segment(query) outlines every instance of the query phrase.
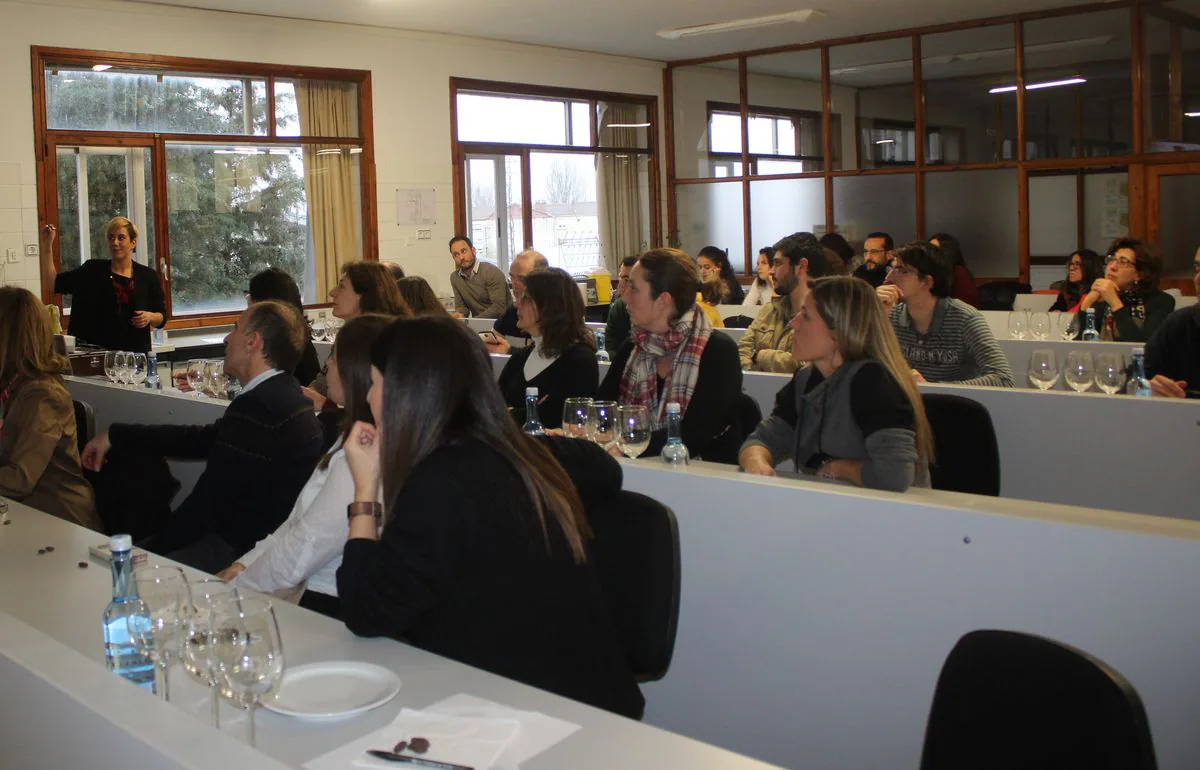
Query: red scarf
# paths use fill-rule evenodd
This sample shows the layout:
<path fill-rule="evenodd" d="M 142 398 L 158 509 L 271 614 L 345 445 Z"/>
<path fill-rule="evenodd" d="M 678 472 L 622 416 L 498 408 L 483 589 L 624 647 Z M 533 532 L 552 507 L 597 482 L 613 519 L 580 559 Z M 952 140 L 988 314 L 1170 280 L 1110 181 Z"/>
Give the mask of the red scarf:
<path fill-rule="evenodd" d="M 129 277 L 127 286 L 117 279 L 116 274 L 110 274 L 116 302 L 116 308 L 118 316 L 122 316 L 124 313 L 125 306 L 133 304 L 135 297 L 136 285 L 132 275 Z"/>

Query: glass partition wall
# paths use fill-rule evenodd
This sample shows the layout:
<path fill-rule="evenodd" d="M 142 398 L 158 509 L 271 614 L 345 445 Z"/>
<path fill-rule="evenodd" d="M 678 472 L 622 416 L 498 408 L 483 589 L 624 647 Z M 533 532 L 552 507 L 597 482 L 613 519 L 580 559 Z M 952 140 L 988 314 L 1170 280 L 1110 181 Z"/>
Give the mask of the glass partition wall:
<path fill-rule="evenodd" d="M 1146 236 L 1161 215 L 1140 189 L 1145 164 L 1200 160 L 1200 3 L 1128 1 L 946 25 L 913 33 L 872 35 L 668 64 L 667 136 L 674 164 L 668 170 L 668 226 L 673 244 L 691 252 L 707 244 L 729 249 L 732 263 L 749 276 L 758 250 L 795 231 L 840 232 L 859 250 L 867 233 L 888 231 L 898 245 L 943 230 L 960 238 L 972 271 L 980 279 L 1018 279 L 1039 284 L 1077 248 L 1105 249 L 1114 233 Z"/>

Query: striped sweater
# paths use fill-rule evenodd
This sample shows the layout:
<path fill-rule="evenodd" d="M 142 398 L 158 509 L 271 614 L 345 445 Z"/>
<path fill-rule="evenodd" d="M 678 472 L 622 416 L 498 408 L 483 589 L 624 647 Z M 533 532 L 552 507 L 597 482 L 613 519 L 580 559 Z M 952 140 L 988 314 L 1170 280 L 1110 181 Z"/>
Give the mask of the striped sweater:
<path fill-rule="evenodd" d="M 985 318 L 978 310 L 956 299 L 939 297 L 928 332 L 921 335 L 913 325 L 906 304 L 900 302 L 892 309 L 890 317 L 902 351 L 910 366 L 918 371 L 928 382 L 999 387 L 1015 387 L 1015 381 L 1007 359 L 992 334 Z"/>

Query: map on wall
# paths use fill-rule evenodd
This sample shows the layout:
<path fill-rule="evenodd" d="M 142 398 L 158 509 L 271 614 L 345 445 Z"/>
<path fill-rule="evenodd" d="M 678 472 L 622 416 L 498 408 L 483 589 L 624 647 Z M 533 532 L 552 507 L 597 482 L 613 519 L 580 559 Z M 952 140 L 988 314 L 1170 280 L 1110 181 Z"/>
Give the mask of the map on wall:
<path fill-rule="evenodd" d="M 1103 213 L 1101 227 L 1101 237 L 1108 239 L 1115 239 L 1126 235 L 1129 231 L 1129 220 L 1128 183 L 1127 179 L 1110 178 L 1106 180 Z"/>

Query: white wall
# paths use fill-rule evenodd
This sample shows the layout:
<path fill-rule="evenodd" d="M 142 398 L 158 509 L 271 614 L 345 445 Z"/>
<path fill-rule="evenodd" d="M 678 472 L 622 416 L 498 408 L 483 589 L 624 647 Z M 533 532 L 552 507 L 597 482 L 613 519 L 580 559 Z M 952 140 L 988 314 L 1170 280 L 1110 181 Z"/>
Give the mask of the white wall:
<path fill-rule="evenodd" d="M 408 272 L 425 276 L 439 293 L 448 293 L 451 264 L 445 242 L 453 235 L 452 171 L 450 153 L 449 78 L 453 76 L 652 95 L 661 97 L 661 63 L 454 36 L 176 8 L 139 3 L 71 0 L 33 4 L 0 0 L 0 94 L 4 94 L 6 120 L 0 121 L 0 251 L 36 242 L 38 228 L 34 166 L 30 45 L 36 45 L 371 70 L 372 81 L 381 260 L 399 260 Z M 431 241 L 415 241 L 415 229 L 395 225 L 395 189 L 435 188 L 439 215 Z M 22 256 L 18 265 L 5 265 L 7 281 L 40 291 L 38 260 Z"/>

